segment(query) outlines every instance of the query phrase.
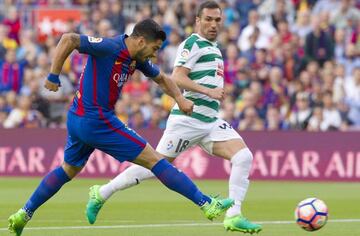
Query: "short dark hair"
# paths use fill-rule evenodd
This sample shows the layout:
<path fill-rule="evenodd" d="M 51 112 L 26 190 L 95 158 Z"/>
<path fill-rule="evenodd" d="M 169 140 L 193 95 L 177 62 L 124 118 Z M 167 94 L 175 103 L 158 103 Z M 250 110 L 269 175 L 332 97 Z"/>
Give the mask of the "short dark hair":
<path fill-rule="evenodd" d="M 217 2 L 213 1 L 206 1 L 202 3 L 201 3 L 198 8 L 197 13 L 197 17 L 200 17 L 203 11 L 203 9 L 207 8 L 208 9 L 220 9 L 221 13 L 222 11 L 222 10 L 220 6 Z"/>
<path fill-rule="evenodd" d="M 158 23 L 151 19 L 146 19 L 141 21 L 136 24 L 131 35 L 133 37 L 138 37 L 143 36 L 146 40 L 153 41 L 160 39 L 163 41 L 167 40 L 166 39 L 166 34 Z"/>

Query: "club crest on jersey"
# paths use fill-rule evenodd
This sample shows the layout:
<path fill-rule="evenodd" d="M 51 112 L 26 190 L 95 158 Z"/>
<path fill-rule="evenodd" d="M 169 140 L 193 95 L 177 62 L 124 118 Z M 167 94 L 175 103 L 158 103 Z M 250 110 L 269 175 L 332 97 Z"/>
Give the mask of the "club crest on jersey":
<path fill-rule="evenodd" d="M 91 43 L 98 43 L 102 42 L 103 38 L 99 38 L 90 36 L 88 36 L 88 41 Z"/>
<path fill-rule="evenodd" d="M 128 80 L 129 75 L 125 73 L 119 74 L 120 73 L 116 73 L 113 75 L 113 79 L 116 83 L 118 87 L 122 87 L 124 83 Z"/>
<path fill-rule="evenodd" d="M 135 70 L 136 68 L 136 62 L 134 59 L 129 66 L 130 72 L 131 75 Z"/>
<path fill-rule="evenodd" d="M 188 49 L 184 49 L 180 52 L 182 53 L 180 54 L 182 59 L 187 59 L 189 55 L 190 51 Z"/>
<path fill-rule="evenodd" d="M 170 140 L 167 145 L 167 150 L 169 150 L 173 148 L 174 146 L 172 140 Z"/>

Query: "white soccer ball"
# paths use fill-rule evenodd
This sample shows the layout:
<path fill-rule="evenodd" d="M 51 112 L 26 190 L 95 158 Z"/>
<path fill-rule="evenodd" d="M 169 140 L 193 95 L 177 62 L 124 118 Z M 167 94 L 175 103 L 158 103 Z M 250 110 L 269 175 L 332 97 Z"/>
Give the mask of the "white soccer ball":
<path fill-rule="evenodd" d="M 299 203 L 296 208 L 295 211 L 295 215 L 296 223 L 302 228 L 307 231 L 313 231 L 317 230 L 321 228 L 326 224 L 328 217 L 328 209 L 326 205 L 322 200 L 315 198 L 307 198 Z"/>

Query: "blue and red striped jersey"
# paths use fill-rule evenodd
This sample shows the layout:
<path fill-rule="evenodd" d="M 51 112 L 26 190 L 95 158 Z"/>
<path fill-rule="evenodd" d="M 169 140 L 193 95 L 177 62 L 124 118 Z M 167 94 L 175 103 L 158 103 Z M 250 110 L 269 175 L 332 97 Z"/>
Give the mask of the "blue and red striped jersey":
<path fill-rule="evenodd" d="M 123 85 L 129 80 L 136 69 L 140 70 L 145 76 L 152 78 L 157 77 L 160 73 L 159 68 L 148 60 L 144 62 L 138 62 L 131 58 L 125 43 L 125 39 L 127 35 L 124 34 L 113 38 L 99 38 L 83 35 L 80 36 L 80 45 L 79 52 L 84 53 L 89 55 L 83 72 L 80 77 L 79 87 L 69 110 L 80 116 L 98 118 L 103 116 L 114 115 L 114 106 L 120 95 Z"/>

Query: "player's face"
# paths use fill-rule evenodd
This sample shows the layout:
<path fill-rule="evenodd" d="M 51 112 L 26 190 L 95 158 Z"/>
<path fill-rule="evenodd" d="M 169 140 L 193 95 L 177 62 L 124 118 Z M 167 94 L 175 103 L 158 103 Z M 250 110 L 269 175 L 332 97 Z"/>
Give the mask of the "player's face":
<path fill-rule="evenodd" d="M 144 40 L 144 43 L 141 45 L 136 57 L 137 57 L 136 59 L 143 62 L 144 61 L 148 59 L 155 58 L 156 58 L 156 54 L 157 52 L 160 48 L 163 42 L 163 41 L 159 39 L 155 41 L 150 41 Z"/>
<path fill-rule="evenodd" d="M 221 10 L 217 8 L 215 9 L 204 8 L 202 12 L 201 16 L 196 18 L 196 21 L 199 33 L 201 36 L 211 41 L 215 41 L 216 39 L 222 23 L 221 12 Z"/>

